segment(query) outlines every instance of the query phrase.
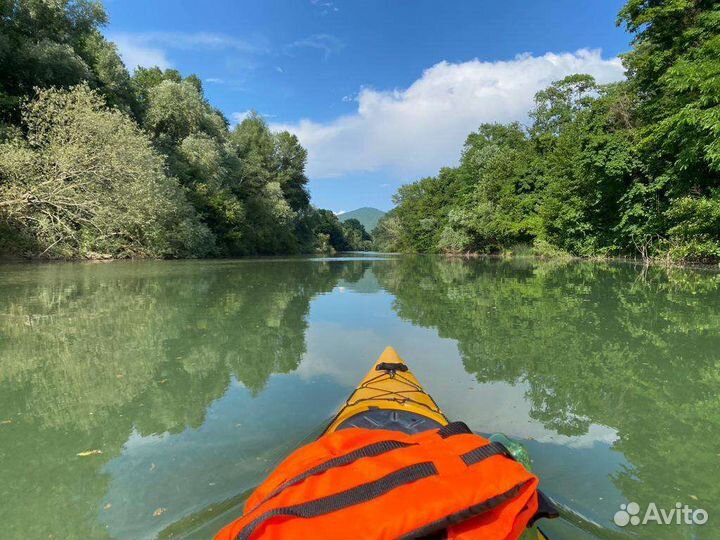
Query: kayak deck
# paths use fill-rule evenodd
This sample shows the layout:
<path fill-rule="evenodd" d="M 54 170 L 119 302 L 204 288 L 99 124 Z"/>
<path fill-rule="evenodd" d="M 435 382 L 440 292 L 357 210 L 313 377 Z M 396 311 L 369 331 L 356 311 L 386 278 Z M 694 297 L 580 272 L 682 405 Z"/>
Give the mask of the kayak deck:
<path fill-rule="evenodd" d="M 353 392 L 323 433 L 328 433 L 352 427 L 360 427 L 370 429 L 385 429 L 401 431 L 407 433 L 415 433 L 444 426 L 449 422 L 431 396 L 427 393 L 414 375 L 392 347 L 387 347 L 373 367 Z"/>

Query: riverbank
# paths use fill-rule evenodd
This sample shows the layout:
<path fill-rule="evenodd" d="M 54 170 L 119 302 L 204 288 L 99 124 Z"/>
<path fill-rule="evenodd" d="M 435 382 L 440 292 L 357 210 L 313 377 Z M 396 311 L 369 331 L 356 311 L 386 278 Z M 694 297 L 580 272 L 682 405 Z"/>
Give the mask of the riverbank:
<path fill-rule="evenodd" d="M 75 263 L 79 262 L 104 263 L 123 261 L 203 260 L 207 261 L 220 260 L 258 260 L 288 257 L 298 258 L 303 257 L 327 257 L 352 255 L 363 256 L 437 256 L 448 259 L 458 259 L 469 260 L 478 259 L 501 260 L 521 260 L 525 259 L 540 262 L 587 262 L 629 264 L 647 267 L 651 266 L 669 268 L 704 269 L 713 270 L 720 269 L 720 262 L 675 261 L 668 258 L 652 258 L 646 259 L 627 257 L 580 257 L 567 254 L 555 255 L 544 255 L 528 253 L 516 253 L 510 252 L 491 254 L 475 252 L 457 253 L 430 254 L 374 251 L 355 251 L 344 251 L 284 254 L 262 255 L 246 255 L 239 257 L 196 257 L 174 258 L 148 257 L 114 257 L 110 256 L 88 257 L 40 257 L 9 255 L 0 255 L 0 264 L 9 263 L 51 263 L 64 262 Z"/>

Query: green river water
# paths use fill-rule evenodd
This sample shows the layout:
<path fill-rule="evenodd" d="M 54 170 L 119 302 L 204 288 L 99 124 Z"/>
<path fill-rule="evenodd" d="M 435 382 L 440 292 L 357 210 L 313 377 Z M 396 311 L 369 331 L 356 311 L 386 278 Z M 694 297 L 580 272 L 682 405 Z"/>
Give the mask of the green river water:
<path fill-rule="evenodd" d="M 543 487 L 563 508 L 563 518 L 546 527 L 554 539 L 720 539 L 720 273 L 709 270 L 648 268 L 627 264 L 481 260 L 465 261 L 426 257 L 354 257 L 211 261 L 20 264 L 0 265 L 0 539 L 207 538 L 239 513 L 244 498 L 278 460 L 319 431 L 387 344 L 395 347 L 451 419 L 462 419 L 478 432 L 503 432 L 526 444 Z M 707 524 L 615 526 L 612 516 L 629 501 L 670 511 L 679 503 L 708 512 Z M 102 451 L 83 458 L 76 454 L 95 450 Z"/>

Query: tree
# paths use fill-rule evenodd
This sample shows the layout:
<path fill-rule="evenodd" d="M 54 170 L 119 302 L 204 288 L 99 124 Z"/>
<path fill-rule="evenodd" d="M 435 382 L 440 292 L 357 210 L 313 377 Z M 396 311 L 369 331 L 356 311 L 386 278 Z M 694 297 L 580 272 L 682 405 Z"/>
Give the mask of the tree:
<path fill-rule="evenodd" d="M 297 244 L 294 234 L 295 212 L 286 198 L 277 169 L 276 152 L 276 139 L 263 119 L 253 112 L 239 124 L 235 128 L 230 134 L 229 139 L 240 164 L 239 173 L 239 184 L 247 209 L 249 226 L 245 232 L 246 238 L 245 253 L 265 253 L 292 252 Z"/>
<path fill-rule="evenodd" d="M 175 145 L 191 134 L 203 131 L 208 107 L 203 98 L 194 85 L 186 81 L 176 82 L 168 80 L 164 80 L 148 90 L 148 98 L 147 109 L 143 124 L 146 130 L 163 145 Z"/>
<path fill-rule="evenodd" d="M 130 119 L 117 110 L 108 109 L 99 94 L 84 85 L 70 90 L 44 90 L 39 92 L 37 98 L 24 107 L 23 117 L 28 139 L 17 139 L 0 145 L 0 218 L 10 227 L 21 230 L 34 243 L 41 254 L 61 256 L 183 256 L 207 253 L 213 246 L 213 235 L 198 220 L 175 180 L 165 175 L 163 160 L 153 149 L 149 140 Z"/>
<path fill-rule="evenodd" d="M 475 251 L 493 252 L 528 238 L 533 228 L 535 198 L 532 193 L 533 181 L 530 168 L 533 161 L 532 148 L 525 132 L 518 123 L 508 125 L 484 124 L 476 132 L 469 135 L 465 144 L 462 161 L 458 173 L 463 179 L 464 188 L 460 191 L 448 215 L 448 223 L 443 231 L 438 244 L 442 250 L 452 252 Z"/>
<path fill-rule="evenodd" d="M 720 186 L 720 119 L 716 113 L 720 104 L 720 6 L 712 0 L 676 0 L 660 3 L 643 0 L 629 0 L 619 15 L 618 21 L 634 34 L 633 49 L 623 59 L 629 75 L 629 83 L 638 100 L 637 114 L 640 124 L 637 148 L 647 174 L 635 182 L 628 195 L 639 215 L 655 225 L 648 233 L 666 241 L 657 243 L 659 249 L 668 249 L 671 256 L 693 259 L 713 259 L 720 251 L 720 242 L 712 218 L 705 229 L 700 223 L 717 212 L 717 190 Z M 691 218 L 690 209 L 700 212 L 694 225 L 685 228 L 683 221 Z M 695 243 L 686 233 L 691 230 L 702 239 Z"/>
<path fill-rule="evenodd" d="M 22 99 L 33 95 L 33 88 L 54 86 L 65 88 L 84 82 L 99 90 L 114 104 L 124 104 L 132 101 L 132 96 L 122 93 L 127 91 L 127 75 L 114 47 L 106 42 L 99 33 L 99 28 L 107 23 L 107 16 L 101 2 L 94 0 L 59 0 L 51 2 L 43 0 L 4 0 L 0 5 L 0 120 L 9 123 L 18 123 L 20 119 L 20 104 Z"/>
<path fill-rule="evenodd" d="M 296 212 L 308 209 L 310 202 L 310 196 L 307 190 L 308 177 L 304 174 L 307 160 L 307 150 L 301 146 L 296 135 L 284 131 L 274 134 L 274 143 L 275 165 L 279 182 L 282 188 L 284 196 L 291 208 Z"/>
<path fill-rule="evenodd" d="M 438 250 L 438 240 L 447 222 L 447 216 L 460 183 L 456 169 L 443 168 L 437 177 L 429 177 L 400 187 L 392 199 L 396 206 L 396 216 L 401 225 L 399 245 L 403 251 L 418 252 L 434 252 Z"/>
<path fill-rule="evenodd" d="M 585 168 L 583 160 L 591 130 L 592 108 L 601 90 L 592 77 L 585 75 L 573 75 L 556 82 L 536 95 L 536 106 L 531 115 L 534 121 L 531 131 L 539 155 L 536 164 L 536 172 L 541 190 L 538 207 L 539 225 L 536 233 L 544 240 L 573 254 L 587 256 L 597 254 L 601 247 L 595 226 L 590 215 L 599 185 Z"/>
<path fill-rule="evenodd" d="M 396 214 L 396 209 L 392 209 L 380 218 L 376 226 L 371 233 L 373 240 L 373 249 L 383 252 L 395 252 L 401 250 L 400 243 L 401 239 L 402 227 L 399 219 Z"/>
<path fill-rule="evenodd" d="M 317 245 L 320 251 L 346 251 L 351 249 L 345 237 L 345 233 L 342 224 L 337 217 L 332 211 L 323 209 L 313 211 L 311 219 L 311 227 L 317 240 Z"/>
<path fill-rule="evenodd" d="M 273 133 L 263 119 L 254 112 L 230 132 L 228 119 L 206 99 L 200 78 L 193 74 L 184 77 L 178 70 L 135 66 L 131 77 L 119 56 L 116 46 L 105 39 L 99 29 L 108 21 L 100 0 L 0 0 L 0 138 L 3 175 L 0 191 L 10 199 L 0 201 L 0 250 L 48 256 L 126 256 L 237 255 L 311 252 L 318 249 L 320 234 L 313 229 L 318 222 L 326 229 L 334 229 L 311 208 L 305 169 L 308 154 L 295 135 L 285 132 Z M 53 100 L 61 118 L 70 118 L 63 134 L 59 121 L 47 116 L 35 123 L 22 122 L 20 105 L 23 100 L 33 101 L 32 111 Z M 144 201 L 143 220 L 146 230 L 130 232 L 119 205 L 124 204 L 128 221 Z M 83 179 L 70 181 L 54 172 L 51 162 L 70 168 L 72 158 L 78 159 L 77 171 Z M 142 146 L 146 144 L 123 175 L 114 159 Z M 331 249 L 349 249 L 343 231 L 326 244 Z M 89 156 L 105 156 L 109 161 L 100 168 L 82 161 Z M 50 142 L 36 143 L 38 130 L 53 134 Z M 99 171 L 109 175 L 104 193 Z M 133 164 L 145 160 L 149 165 L 141 172 Z M 160 185 L 169 192 L 149 194 Z M 142 129 L 130 133 L 133 119 Z M 167 216 L 172 207 L 179 213 L 174 219 Z M 73 131 L 88 124 L 87 134 Z M 172 241 L 166 236 L 172 228 L 177 233 Z M 80 174 L 84 166 L 96 168 Z M 119 130 L 110 136 L 111 124 Z M 117 179 L 126 178 L 126 189 Z M 62 205 L 55 197 L 62 192 Z"/>
<path fill-rule="evenodd" d="M 361 222 L 356 219 L 348 219 L 342 223 L 343 234 L 349 250 L 354 251 L 365 251 L 370 250 L 372 238 L 367 232 Z"/>

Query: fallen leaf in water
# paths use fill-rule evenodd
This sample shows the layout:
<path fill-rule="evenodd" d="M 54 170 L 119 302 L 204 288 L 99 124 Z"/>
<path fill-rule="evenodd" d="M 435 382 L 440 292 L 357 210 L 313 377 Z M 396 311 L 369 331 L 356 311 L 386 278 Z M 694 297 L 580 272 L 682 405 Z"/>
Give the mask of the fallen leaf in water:
<path fill-rule="evenodd" d="M 76 454 L 79 457 L 85 457 L 99 455 L 103 453 L 101 450 L 97 449 L 93 450 L 90 450 L 81 452 Z"/>
<path fill-rule="evenodd" d="M 698 500 L 698 497 L 694 495 L 689 495 L 690 498 L 696 501 Z"/>
<path fill-rule="evenodd" d="M 9 420 L 6 420 L 0 421 L 0 425 L 6 425 L 14 423 L 12 422 L 14 421 L 7 419 Z"/>
<path fill-rule="evenodd" d="M 167 377 L 166 379 L 163 379 L 159 381 L 159 384 L 163 384 L 167 382 L 168 381 Z"/>
<path fill-rule="evenodd" d="M 162 507 L 158 507 L 153 513 L 153 516 L 156 517 L 161 516 L 167 509 Z"/>
<path fill-rule="evenodd" d="M 122 374 L 118 374 L 117 373 L 116 378 L 124 378 L 124 375 Z"/>
<path fill-rule="evenodd" d="M 104 510 L 109 510 L 111 507 L 112 506 L 111 503 L 107 503 L 104 507 L 103 506 Z"/>
<path fill-rule="evenodd" d="M 152 471 L 156 468 L 156 466 L 154 462 L 152 463 L 151 464 L 149 470 Z"/>

